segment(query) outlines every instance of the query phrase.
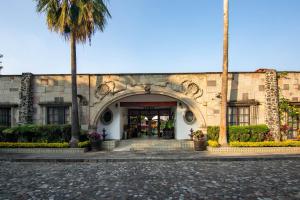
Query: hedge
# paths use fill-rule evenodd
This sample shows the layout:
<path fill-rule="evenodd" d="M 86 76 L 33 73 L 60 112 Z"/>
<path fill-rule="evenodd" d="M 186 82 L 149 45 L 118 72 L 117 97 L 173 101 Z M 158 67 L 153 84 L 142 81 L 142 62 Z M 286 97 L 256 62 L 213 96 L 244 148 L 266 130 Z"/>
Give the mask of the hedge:
<path fill-rule="evenodd" d="M 0 148 L 69 148 L 69 143 L 32 143 L 16 142 L 18 143 L 10 142 L 0 142 Z"/>
<path fill-rule="evenodd" d="M 265 140 L 269 132 L 269 128 L 265 125 L 252 125 L 248 126 L 229 126 L 228 131 L 228 136 L 229 142 L 239 141 L 240 142 L 261 142 Z M 219 127 L 217 126 L 211 126 L 207 128 L 207 139 L 209 140 L 218 141 L 219 135 Z"/>
<path fill-rule="evenodd" d="M 300 147 L 300 141 L 299 141 L 285 140 L 287 141 L 277 142 L 273 141 L 255 142 L 230 142 L 230 146 L 233 147 Z"/>
<path fill-rule="evenodd" d="M 83 141 L 85 142 L 80 142 L 78 143 L 78 147 L 81 148 L 89 147 L 90 145 L 90 141 Z"/>
<path fill-rule="evenodd" d="M 4 141 L 5 139 L 3 132 L 3 131 L 9 127 L 5 126 L 0 126 L 0 141 Z"/>
<path fill-rule="evenodd" d="M 46 143 L 44 142 L 52 143 L 56 143 L 69 142 L 71 138 L 71 125 L 39 125 L 27 124 L 29 125 L 14 126 L 16 127 L 7 128 L 1 132 L 0 141 L 5 142 L 39 142 Z M 87 140 L 86 134 L 82 131 L 81 135 L 80 136 L 80 141 L 84 141 Z"/>
<path fill-rule="evenodd" d="M 19 142 L 0 142 L 0 148 L 70 148 L 69 143 L 66 142 L 62 143 L 37 143 Z M 79 142 L 78 144 L 78 148 L 84 148 L 89 146 L 90 144 L 90 142 L 89 141 L 85 141 L 83 142 Z"/>

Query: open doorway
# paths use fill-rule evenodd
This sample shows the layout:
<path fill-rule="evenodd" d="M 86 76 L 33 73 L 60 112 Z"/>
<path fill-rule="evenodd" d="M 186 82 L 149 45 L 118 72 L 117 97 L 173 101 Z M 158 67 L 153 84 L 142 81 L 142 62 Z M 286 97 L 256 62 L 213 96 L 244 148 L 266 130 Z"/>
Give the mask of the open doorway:
<path fill-rule="evenodd" d="M 126 135 L 122 137 L 128 139 L 135 138 L 147 139 L 145 138 L 153 139 L 174 139 L 175 135 L 174 117 L 174 113 L 176 110 L 177 102 L 164 102 L 162 105 L 162 102 L 155 102 L 154 104 L 152 101 L 150 106 L 147 102 L 139 102 L 131 103 L 121 102 L 121 106 L 127 108 L 127 124 L 124 125 L 124 132 Z"/>

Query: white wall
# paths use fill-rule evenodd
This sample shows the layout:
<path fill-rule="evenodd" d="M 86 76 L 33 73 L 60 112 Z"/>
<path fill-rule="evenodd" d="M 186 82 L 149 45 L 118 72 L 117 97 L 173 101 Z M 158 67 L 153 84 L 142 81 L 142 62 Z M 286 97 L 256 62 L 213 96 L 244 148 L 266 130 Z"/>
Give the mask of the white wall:
<path fill-rule="evenodd" d="M 184 115 L 187 110 L 188 110 L 187 106 L 183 104 L 181 109 L 180 105 L 179 107 L 178 105 L 176 109 L 175 128 L 175 139 L 181 140 L 184 139 L 188 139 L 190 138 L 189 133 L 190 135 L 190 129 L 197 130 L 200 128 L 200 124 L 199 120 L 196 119 L 194 123 L 192 124 L 187 124 L 184 119 Z"/>
<path fill-rule="evenodd" d="M 100 118 L 97 127 L 97 131 L 101 134 L 104 127 L 106 130 L 107 135 L 108 133 L 107 139 L 114 139 L 119 140 L 121 139 L 120 134 L 121 127 L 120 126 L 120 116 L 119 105 L 117 108 L 114 103 L 108 107 L 112 112 L 113 114 L 113 120 L 109 125 L 105 125 L 101 123 Z"/>

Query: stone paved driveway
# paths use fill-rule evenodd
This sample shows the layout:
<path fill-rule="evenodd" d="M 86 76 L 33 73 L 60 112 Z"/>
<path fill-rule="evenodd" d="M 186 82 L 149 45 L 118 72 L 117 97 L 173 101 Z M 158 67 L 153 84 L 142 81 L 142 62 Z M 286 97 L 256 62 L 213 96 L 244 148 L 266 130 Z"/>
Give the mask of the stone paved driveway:
<path fill-rule="evenodd" d="M 122 162 L 100 163 L 32 163 L 0 162 L 0 199 L 144 199 L 254 199 L 300 199 L 300 161 L 262 161 L 206 162 L 201 161 L 195 162 L 166 162 Z"/>

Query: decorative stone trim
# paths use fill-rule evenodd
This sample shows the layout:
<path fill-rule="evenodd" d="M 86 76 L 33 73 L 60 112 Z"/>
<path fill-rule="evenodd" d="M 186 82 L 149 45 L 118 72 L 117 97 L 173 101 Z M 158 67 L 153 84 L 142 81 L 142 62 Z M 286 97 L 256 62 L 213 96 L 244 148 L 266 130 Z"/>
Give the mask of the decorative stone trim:
<path fill-rule="evenodd" d="M 73 104 L 70 102 L 40 102 L 39 105 L 42 106 L 58 106 L 56 107 L 60 106 L 64 107 L 65 106 L 70 106 Z"/>
<path fill-rule="evenodd" d="M 207 149 L 209 152 L 218 153 L 300 153 L 300 147 L 221 147 L 217 148 L 211 147 L 207 147 Z"/>
<path fill-rule="evenodd" d="M 279 105 L 279 96 L 278 85 L 277 72 L 274 70 L 267 70 L 265 74 L 265 95 L 266 107 L 265 109 L 266 123 L 270 130 L 270 132 L 273 136 L 275 140 L 280 140 L 280 126 Z"/>
<path fill-rule="evenodd" d="M 230 101 L 228 102 L 228 106 L 254 106 L 259 105 L 259 102 L 253 99 L 248 99 L 250 100 L 236 101 Z"/>
<path fill-rule="evenodd" d="M 19 123 L 22 124 L 29 124 L 33 123 L 33 111 L 34 113 L 33 106 L 33 97 L 32 86 L 33 74 L 29 73 L 23 73 L 22 75 L 21 82 L 20 97 Z"/>

